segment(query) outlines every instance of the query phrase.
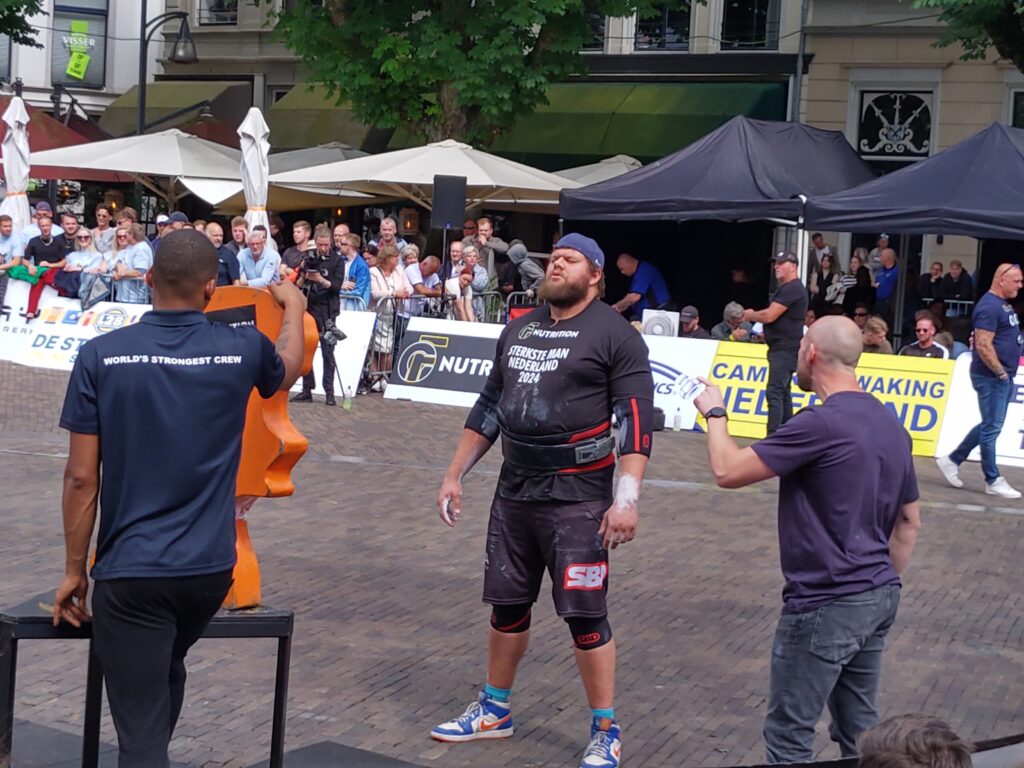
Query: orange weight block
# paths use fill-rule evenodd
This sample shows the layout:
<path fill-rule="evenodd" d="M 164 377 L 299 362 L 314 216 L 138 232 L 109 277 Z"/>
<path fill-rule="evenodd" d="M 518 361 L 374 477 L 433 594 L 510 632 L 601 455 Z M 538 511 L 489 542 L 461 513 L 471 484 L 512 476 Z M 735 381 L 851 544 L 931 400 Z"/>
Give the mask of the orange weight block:
<path fill-rule="evenodd" d="M 264 399 L 254 390 L 248 401 L 236 491 L 236 505 L 237 563 L 234 572 L 234 583 L 225 601 L 225 608 L 234 609 L 259 606 L 261 595 L 259 564 L 249 535 L 247 517 L 257 498 L 290 496 L 295 489 L 290 472 L 308 448 L 308 441 L 291 423 L 287 412 L 288 392 L 278 392 L 268 399 Z M 272 341 L 278 339 L 284 312 L 267 290 L 235 287 L 217 289 L 206 311 L 212 319 L 223 322 L 252 324 Z M 303 332 L 305 344 L 302 373 L 310 371 L 318 339 L 315 322 L 310 315 L 304 314 Z"/>

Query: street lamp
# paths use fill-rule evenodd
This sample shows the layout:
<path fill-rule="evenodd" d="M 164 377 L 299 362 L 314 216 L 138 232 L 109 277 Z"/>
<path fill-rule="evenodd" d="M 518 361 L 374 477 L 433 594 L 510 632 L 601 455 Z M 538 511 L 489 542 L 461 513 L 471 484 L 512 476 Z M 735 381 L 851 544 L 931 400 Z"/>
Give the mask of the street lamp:
<path fill-rule="evenodd" d="M 164 13 L 147 22 L 146 14 L 147 0 L 140 0 L 140 46 L 138 100 L 137 135 L 143 135 L 145 131 L 146 90 L 148 45 L 152 36 L 162 24 L 172 19 L 180 19 L 181 23 L 169 57 L 170 62 L 185 64 L 195 63 L 198 59 L 188 20 L 188 13 L 180 11 Z"/>

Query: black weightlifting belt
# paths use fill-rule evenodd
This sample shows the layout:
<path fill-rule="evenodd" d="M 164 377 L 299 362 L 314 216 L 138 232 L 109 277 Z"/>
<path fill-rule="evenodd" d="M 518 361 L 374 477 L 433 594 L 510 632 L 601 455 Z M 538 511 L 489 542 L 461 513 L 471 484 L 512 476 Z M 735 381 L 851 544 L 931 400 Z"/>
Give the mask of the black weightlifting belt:
<path fill-rule="evenodd" d="M 613 451 L 615 442 L 609 430 L 600 435 L 569 443 L 557 444 L 539 444 L 502 431 L 502 449 L 505 460 L 521 468 L 533 470 L 543 470 L 552 474 L 564 470 L 571 469 L 590 464 L 605 458 Z"/>

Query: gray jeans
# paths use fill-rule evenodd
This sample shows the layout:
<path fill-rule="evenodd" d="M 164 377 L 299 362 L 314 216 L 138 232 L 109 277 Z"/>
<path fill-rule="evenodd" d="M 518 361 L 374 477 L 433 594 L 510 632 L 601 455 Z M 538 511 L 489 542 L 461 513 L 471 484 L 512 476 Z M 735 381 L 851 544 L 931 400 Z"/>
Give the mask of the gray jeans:
<path fill-rule="evenodd" d="M 772 647 L 770 692 L 764 733 L 768 763 L 810 762 L 813 758 L 814 728 L 826 703 L 831 717 L 830 737 L 840 745 L 843 756 L 856 755 L 856 736 L 879 721 L 875 701 L 879 683 L 884 640 L 895 619 L 900 597 L 900 585 L 893 584 L 838 599 L 817 609 L 797 614 L 781 614 Z"/>

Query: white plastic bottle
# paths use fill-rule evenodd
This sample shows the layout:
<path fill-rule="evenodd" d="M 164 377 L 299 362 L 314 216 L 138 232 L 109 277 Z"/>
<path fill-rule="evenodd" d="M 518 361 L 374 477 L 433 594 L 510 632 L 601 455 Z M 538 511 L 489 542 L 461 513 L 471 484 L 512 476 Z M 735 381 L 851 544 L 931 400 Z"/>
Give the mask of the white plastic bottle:
<path fill-rule="evenodd" d="M 682 425 L 682 418 L 681 407 L 678 406 L 673 418 L 672 431 L 677 432 L 681 431 Z"/>

